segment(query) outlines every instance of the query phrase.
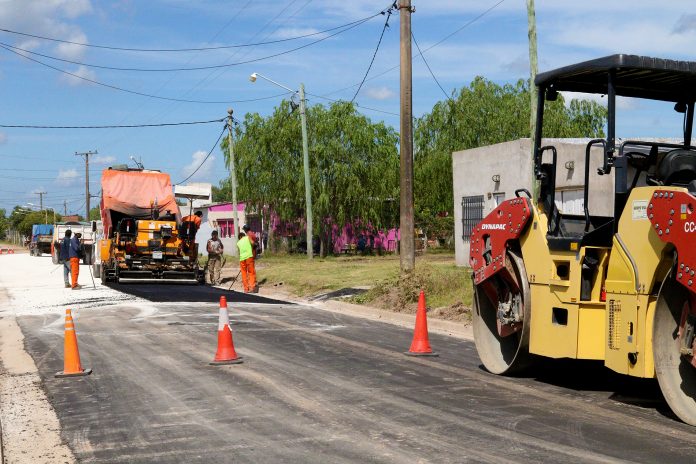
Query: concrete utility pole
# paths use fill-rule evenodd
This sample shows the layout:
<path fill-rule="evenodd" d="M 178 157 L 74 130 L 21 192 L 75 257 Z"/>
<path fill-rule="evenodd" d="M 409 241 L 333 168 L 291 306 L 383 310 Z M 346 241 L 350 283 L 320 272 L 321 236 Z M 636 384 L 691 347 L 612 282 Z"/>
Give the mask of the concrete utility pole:
<path fill-rule="evenodd" d="M 534 82 L 538 71 L 537 50 L 537 45 L 536 24 L 534 0 L 527 0 L 528 28 L 529 57 L 530 67 L 530 122 L 531 156 L 534 157 L 534 148 L 536 145 L 536 124 L 537 102 L 537 90 Z M 536 198 L 538 188 L 533 165 L 532 166 L 532 181 L 534 198 Z"/>
<path fill-rule="evenodd" d="M 306 105 L 304 84 L 300 83 L 299 89 L 300 103 L 301 128 L 302 130 L 303 158 L 305 186 L 306 206 L 306 227 L 307 255 L 308 259 L 313 259 L 313 227 L 312 206 L 311 189 L 309 163 L 307 127 L 306 116 Z"/>
<path fill-rule="evenodd" d="M 399 4 L 400 20 L 400 170 L 400 261 L 402 273 L 413 271 L 415 264 L 414 213 L 413 182 L 413 137 L 412 114 L 412 58 L 411 35 L 411 15 L 413 11 L 411 5 L 411 0 L 400 0 Z"/>
<path fill-rule="evenodd" d="M 85 187 L 86 207 L 86 211 L 85 220 L 88 221 L 89 219 L 90 204 L 89 181 L 89 156 L 94 155 L 99 153 L 95 150 L 93 151 L 84 152 L 80 153 L 76 152 L 74 156 L 82 156 L 85 160 Z"/>
<path fill-rule="evenodd" d="M 43 210 L 43 195 L 45 195 L 48 193 L 46 192 L 36 192 L 34 193 L 40 196 L 40 210 Z"/>
<path fill-rule="evenodd" d="M 67 216 L 67 200 L 64 200 L 64 216 Z"/>
<path fill-rule="evenodd" d="M 236 165 L 234 151 L 232 134 L 233 128 L 233 110 L 231 107 L 228 111 L 228 142 L 229 164 L 230 178 L 232 194 L 233 220 L 233 225 L 234 243 L 236 244 L 239 231 L 239 223 L 237 207 L 237 195 L 236 191 L 237 187 L 236 172 Z M 232 256 L 238 256 L 238 251 L 236 245 L 230 250 Z"/>

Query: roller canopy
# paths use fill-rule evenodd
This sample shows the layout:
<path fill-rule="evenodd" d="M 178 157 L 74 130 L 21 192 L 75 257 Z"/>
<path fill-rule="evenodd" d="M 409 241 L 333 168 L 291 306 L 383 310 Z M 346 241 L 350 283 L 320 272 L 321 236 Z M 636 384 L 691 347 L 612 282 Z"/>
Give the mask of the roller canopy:
<path fill-rule="evenodd" d="M 632 55 L 618 54 L 587 61 L 538 74 L 534 83 L 540 87 L 551 87 L 558 91 L 565 91 L 607 94 L 608 71 L 615 70 L 615 87 L 617 95 L 675 102 L 693 102 L 696 98 L 696 62 L 670 60 Z"/>
<path fill-rule="evenodd" d="M 150 216 L 151 208 L 155 201 L 161 215 L 168 210 L 179 217 L 179 209 L 174 197 L 172 185 L 168 174 L 152 171 L 125 171 L 108 169 L 103 171 L 102 178 L 102 210 L 116 211 L 128 216 L 138 218 L 145 218 Z"/>

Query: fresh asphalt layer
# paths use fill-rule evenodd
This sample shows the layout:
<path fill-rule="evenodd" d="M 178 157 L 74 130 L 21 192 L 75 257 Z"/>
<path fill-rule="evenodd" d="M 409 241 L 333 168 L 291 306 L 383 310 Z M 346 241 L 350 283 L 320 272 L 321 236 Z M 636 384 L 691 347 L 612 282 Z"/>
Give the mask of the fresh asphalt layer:
<path fill-rule="evenodd" d="M 250 295 L 228 294 L 235 346 L 245 363 L 231 366 L 209 366 L 216 350 L 217 305 L 213 303 L 173 303 L 178 293 L 203 292 L 208 299 L 217 291 L 203 287 L 178 287 L 168 292 L 137 287 L 136 291 L 148 293 L 150 302 L 79 311 L 76 322 L 83 365 L 94 370 L 92 376 L 59 380 L 52 376 L 62 368 L 62 317 L 53 314 L 18 317 L 28 350 L 39 370 L 47 395 L 61 422 L 62 436 L 81 462 L 251 463 L 270 462 L 307 463 L 394 462 L 612 463 L 617 462 L 693 462 L 696 430 L 673 419 L 654 381 L 615 376 L 595 363 L 545 361 L 526 377 L 508 378 L 490 375 L 481 368 L 473 343 L 444 336 L 430 335 L 439 358 L 410 358 L 401 353 L 409 347 L 412 332 L 399 327 L 312 308 L 275 302 L 235 302 Z"/>

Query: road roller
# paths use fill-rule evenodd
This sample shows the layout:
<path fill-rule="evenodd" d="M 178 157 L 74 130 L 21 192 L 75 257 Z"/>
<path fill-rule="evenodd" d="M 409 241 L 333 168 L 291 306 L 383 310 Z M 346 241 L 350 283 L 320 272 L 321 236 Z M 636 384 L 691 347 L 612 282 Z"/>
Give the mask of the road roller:
<path fill-rule="evenodd" d="M 518 189 L 513 197 L 502 202 L 472 229 L 469 256 L 474 288 L 473 325 L 476 347 L 484 367 L 493 374 L 508 375 L 526 368 L 538 357 L 602 360 L 606 367 L 618 373 L 641 378 L 655 378 L 671 410 L 684 422 L 696 427 L 696 147 L 691 144 L 696 94 L 696 63 L 631 55 L 619 54 L 575 64 L 539 74 L 534 81 L 538 91 L 535 139 L 533 150 L 535 189 Z M 605 97 L 607 106 L 606 138 L 589 140 L 585 149 L 583 205 L 572 214 L 566 214 L 556 200 L 557 165 L 564 165 L 563 153 L 551 144 L 544 146 L 544 103 L 558 98 L 559 92 L 580 92 Z M 616 137 L 616 110 L 619 97 L 639 98 L 665 104 L 676 112 L 675 139 L 621 139 Z M 603 216 L 592 211 L 587 202 L 598 176 L 613 176 L 613 191 L 600 201 L 607 205 Z M 645 103 L 645 108 L 654 108 L 658 103 Z"/>

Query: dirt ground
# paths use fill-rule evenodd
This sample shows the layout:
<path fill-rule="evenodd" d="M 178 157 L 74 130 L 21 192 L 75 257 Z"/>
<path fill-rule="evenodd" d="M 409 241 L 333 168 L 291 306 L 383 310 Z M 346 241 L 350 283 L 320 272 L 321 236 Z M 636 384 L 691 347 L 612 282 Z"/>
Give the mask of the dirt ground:
<path fill-rule="evenodd" d="M 41 381 L 34 361 L 24 350 L 24 337 L 14 317 L 5 317 L 0 320 L 0 404 L 0 421 L 2 425 L 2 436 L 4 451 L 4 464 L 37 464 L 74 463 L 75 459 L 70 449 L 61 441 L 59 421 L 42 388 Z"/>

